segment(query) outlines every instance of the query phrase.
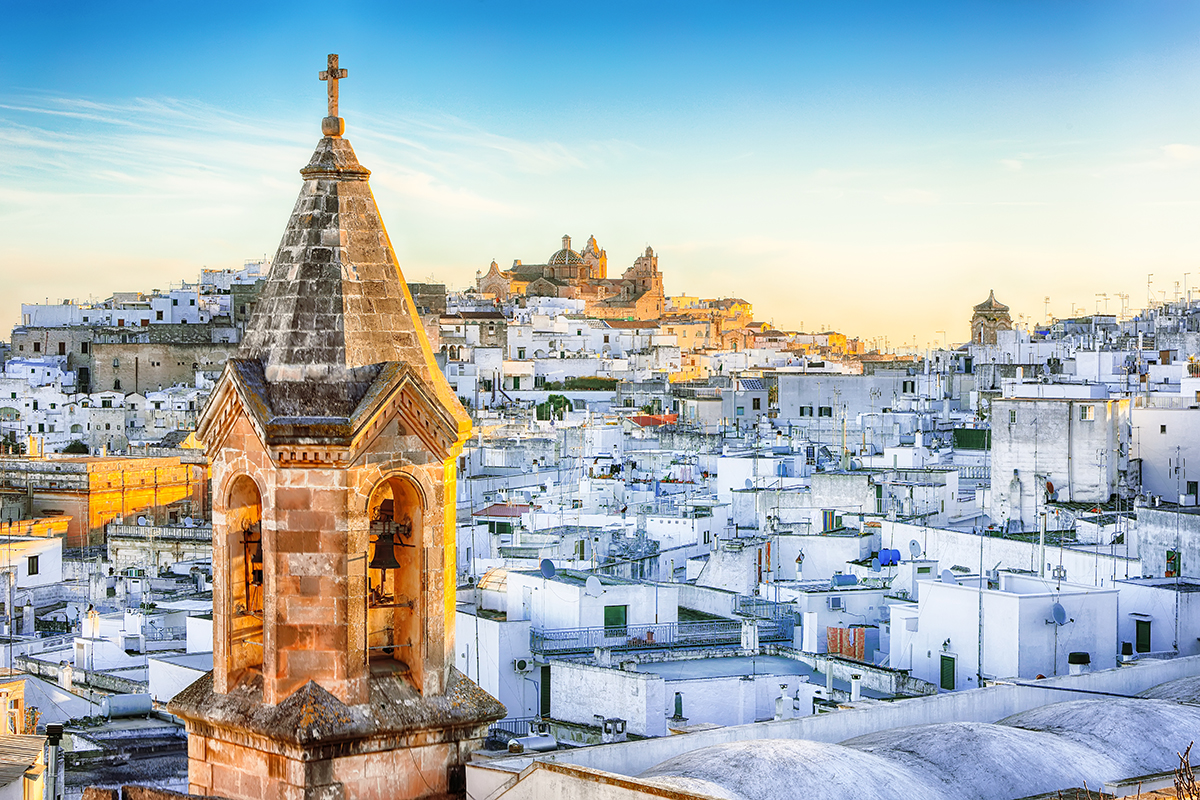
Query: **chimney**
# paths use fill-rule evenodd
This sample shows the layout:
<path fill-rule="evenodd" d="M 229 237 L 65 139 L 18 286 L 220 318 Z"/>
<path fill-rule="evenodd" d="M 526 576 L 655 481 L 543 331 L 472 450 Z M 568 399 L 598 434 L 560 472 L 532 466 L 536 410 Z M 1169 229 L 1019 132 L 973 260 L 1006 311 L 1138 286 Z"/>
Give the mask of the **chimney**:
<path fill-rule="evenodd" d="M 858 702 L 861 698 L 861 674 L 851 674 L 851 694 L 850 698 L 851 702 Z"/>

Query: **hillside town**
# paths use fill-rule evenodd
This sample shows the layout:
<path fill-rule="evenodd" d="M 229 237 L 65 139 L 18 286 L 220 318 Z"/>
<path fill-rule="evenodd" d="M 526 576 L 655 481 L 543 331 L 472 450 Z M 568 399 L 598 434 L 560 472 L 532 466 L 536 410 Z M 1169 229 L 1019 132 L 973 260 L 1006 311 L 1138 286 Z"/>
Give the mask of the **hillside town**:
<path fill-rule="evenodd" d="M 1186 463 L 1200 463 L 1200 305 L 1185 297 L 1126 315 L 1091 315 L 1020 328 L 994 293 L 962 315 L 970 342 L 926 352 L 879 352 L 842 333 L 783 331 L 757 321 L 747 299 L 665 296 L 658 256 L 650 247 L 614 280 L 595 237 L 578 253 L 567 235 L 544 263 L 491 268 L 462 292 L 429 283 L 405 286 L 441 377 L 470 417 L 473 430 L 456 457 L 453 666 L 503 705 L 504 715 L 488 725 L 478 769 L 516 775 L 539 754 L 635 740 L 657 753 L 650 740 L 687 733 L 708 744 L 744 739 L 741 725 L 820 726 L 817 716 L 909 698 L 935 703 L 947 695 L 1058 680 L 1132 694 L 1179 678 L 1194 686 L 1191 656 L 1200 661 L 1200 607 L 1190 609 L 1200 557 L 1198 490 Z M 178 789 L 188 788 L 186 738 L 168 706 L 179 692 L 214 669 L 214 474 L 196 431 L 273 275 L 271 263 L 253 262 L 162 291 L 120 292 L 100 303 L 25 304 L 6 353 L 0 424 L 7 454 L 0 461 L 0 519 L 9 589 L 2 608 L 17 733 L 66 725 L 65 787 L 142 778 L 166 764 Z M 250 581 L 243 608 L 261 608 L 262 533 L 242 533 L 232 580 Z M 590 756 L 560 755 L 555 762 L 595 765 Z M 142 752 L 146 735 L 176 744 Z"/>
<path fill-rule="evenodd" d="M 664 293 L 672 256 L 649 247 L 614 263 L 594 234 L 577 250 L 570 234 L 533 243 L 506 269 L 493 260 L 467 288 L 406 281 L 337 105 L 338 57 L 327 59 L 328 114 L 276 255 L 159 288 L 116 286 L 108 299 L 25 304 L 4 350 L 0 397 L 0 528 L 6 589 L 0 592 L 3 797 L 444 798 L 657 797 L 750 799 L 841 794 L 885 798 L 1124 796 L 1174 787 L 1200 724 L 1200 308 L 1187 291 L 1143 308 L 1024 324 L 988 284 L 961 314 L 961 337 L 927 349 L 879 347 L 845 332 L 783 330 L 754 317 L 753 299 Z"/>

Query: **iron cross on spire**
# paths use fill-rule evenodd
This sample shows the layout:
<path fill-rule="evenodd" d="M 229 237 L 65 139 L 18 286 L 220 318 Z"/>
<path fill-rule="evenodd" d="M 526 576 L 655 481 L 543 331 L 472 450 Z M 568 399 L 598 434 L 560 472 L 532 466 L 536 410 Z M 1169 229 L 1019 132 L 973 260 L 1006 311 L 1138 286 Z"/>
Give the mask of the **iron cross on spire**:
<path fill-rule="evenodd" d="M 328 116 L 322 120 L 322 131 L 327 136 L 340 136 L 344 131 L 344 121 L 338 117 L 338 100 L 339 96 L 338 81 L 347 77 L 348 73 L 346 69 L 338 69 L 338 54 L 329 54 L 327 70 L 319 72 L 319 79 L 328 83 Z"/>

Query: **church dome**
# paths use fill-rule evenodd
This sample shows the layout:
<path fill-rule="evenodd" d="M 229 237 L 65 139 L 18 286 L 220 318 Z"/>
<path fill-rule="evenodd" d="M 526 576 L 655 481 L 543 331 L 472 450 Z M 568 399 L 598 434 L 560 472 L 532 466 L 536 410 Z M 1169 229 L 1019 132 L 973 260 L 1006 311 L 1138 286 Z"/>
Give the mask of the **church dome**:
<path fill-rule="evenodd" d="M 570 236 L 564 235 L 562 241 L 562 248 L 553 254 L 547 261 L 547 266 L 559 266 L 584 265 L 583 259 L 578 252 L 571 249 L 571 243 Z"/>
<path fill-rule="evenodd" d="M 974 311 L 979 312 L 990 312 L 997 313 L 1010 311 L 1009 307 L 999 302 L 995 297 L 994 290 L 991 290 L 988 299 L 974 307 Z"/>

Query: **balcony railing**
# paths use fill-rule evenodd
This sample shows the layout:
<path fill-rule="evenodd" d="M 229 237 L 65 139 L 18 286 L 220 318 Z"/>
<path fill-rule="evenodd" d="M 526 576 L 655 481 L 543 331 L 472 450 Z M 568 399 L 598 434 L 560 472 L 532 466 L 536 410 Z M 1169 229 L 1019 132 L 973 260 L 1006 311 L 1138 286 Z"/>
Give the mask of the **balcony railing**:
<path fill-rule="evenodd" d="M 517 738 L 530 735 L 530 725 L 541 721 L 541 717 L 516 717 L 501 720 L 490 725 L 488 732 L 489 737 L 496 738 Z"/>
<path fill-rule="evenodd" d="M 738 620 L 711 621 L 546 630 L 531 629 L 531 651 L 541 655 L 560 655 L 589 653 L 599 648 L 623 651 L 676 648 L 735 647 L 741 644 L 742 621 Z M 790 641 L 793 637 L 794 615 L 773 619 L 761 619 L 757 621 L 759 642 Z"/>

